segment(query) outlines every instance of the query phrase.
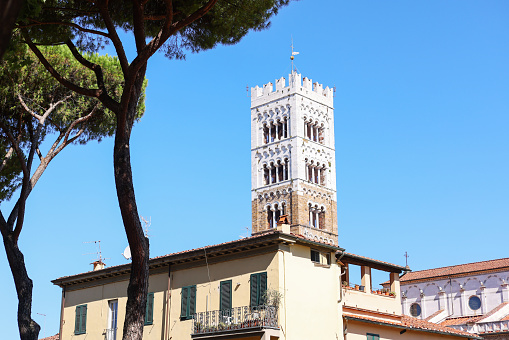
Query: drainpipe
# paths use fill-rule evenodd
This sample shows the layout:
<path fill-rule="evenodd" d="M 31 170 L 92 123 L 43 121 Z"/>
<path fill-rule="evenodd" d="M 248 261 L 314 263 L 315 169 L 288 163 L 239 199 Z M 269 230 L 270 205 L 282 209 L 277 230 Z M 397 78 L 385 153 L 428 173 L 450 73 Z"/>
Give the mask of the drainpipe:
<path fill-rule="evenodd" d="M 166 340 L 169 339 L 169 335 L 170 317 L 170 312 L 171 310 L 169 305 L 170 303 L 170 299 L 171 279 L 171 264 L 169 264 L 168 267 L 168 284 L 167 288 L 166 305 L 166 320 L 165 331 L 165 335 L 164 339 Z"/>
<path fill-rule="evenodd" d="M 65 296 L 66 288 L 65 284 L 62 288 L 62 292 L 61 307 L 60 323 L 59 328 L 59 340 L 62 340 L 63 322 L 64 319 L 63 318 L 65 302 Z"/>
<path fill-rule="evenodd" d="M 286 333 L 287 329 L 286 327 L 287 319 L 287 315 L 286 310 L 287 312 L 286 301 L 286 279 L 285 260 L 285 253 L 283 250 L 279 249 L 278 248 L 278 252 L 281 252 L 283 256 L 283 276 L 284 294 L 284 300 L 283 298 L 284 304 L 285 323 L 284 331 L 285 339 L 286 337 Z"/>
<path fill-rule="evenodd" d="M 338 301 L 338 303 L 340 303 L 342 302 L 343 294 L 342 284 L 341 279 L 344 274 L 346 274 L 346 270 L 340 273 L 340 297 Z M 337 257 L 336 263 L 337 262 L 339 262 L 345 254 L 346 253 L 342 252 L 338 259 Z"/>

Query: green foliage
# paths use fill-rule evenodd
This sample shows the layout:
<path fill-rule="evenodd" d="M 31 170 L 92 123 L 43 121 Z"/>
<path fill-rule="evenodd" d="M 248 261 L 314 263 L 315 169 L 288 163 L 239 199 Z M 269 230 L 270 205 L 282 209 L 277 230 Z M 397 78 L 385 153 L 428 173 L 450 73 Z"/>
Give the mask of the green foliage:
<path fill-rule="evenodd" d="M 235 44 L 251 30 L 260 31 L 270 26 L 269 19 L 278 12 L 280 8 L 288 4 L 290 0 L 219 0 L 208 13 L 180 30 L 169 39 L 161 49 L 169 58 L 184 58 L 186 52 L 197 52 L 213 48 L 218 44 Z M 106 28 L 102 17 L 96 4 L 86 0 L 65 1 L 59 0 L 47 0 L 38 20 L 44 22 L 74 23 L 84 28 L 100 30 L 104 32 Z M 69 37 L 78 42 L 81 49 L 89 51 L 95 51 L 106 43 L 103 37 L 82 32 L 73 27 L 61 25 L 30 26 L 31 36 L 35 37 L 39 42 L 52 43 L 65 40 Z M 167 1 L 161 0 L 148 0 L 144 9 L 145 19 L 145 33 L 147 38 L 152 38 L 157 35 L 163 24 Z M 133 1 L 111 0 L 108 3 L 110 16 L 115 26 L 126 31 L 134 31 L 133 15 Z M 209 2 L 205 0 L 173 0 L 172 4 L 173 8 L 173 23 L 180 22 Z M 61 8 L 71 8 L 74 10 L 65 10 Z"/>
<path fill-rule="evenodd" d="M 92 140 L 100 141 L 105 137 L 111 136 L 115 133 L 116 117 L 114 113 L 104 107 L 97 99 L 85 97 L 77 94 L 59 84 L 28 49 L 22 45 L 18 45 L 15 50 L 11 49 L 0 63 L 0 122 L 17 138 L 26 158 L 33 142 L 39 145 L 49 136 L 57 137 L 66 133 L 74 121 L 85 116 L 95 109 L 93 117 L 84 123 L 76 124 L 70 131 L 70 138 L 83 128 L 83 132 L 73 143 L 85 144 Z M 81 86 L 89 88 L 96 88 L 94 73 L 77 62 L 66 46 L 51 46 L 42 48 L 47 58 L 63 76 Z M 10 198 L 14 190 L 19 187 L 21 176 L 21 166 L 15 153 L 8 159 L 4 158 L 12 144 L 5 133 L 0 130 L 0 161 L 5 160 L 5 165 L 0 172 L 0 202 Z M 102 66 L 107 90 L 114 99 L 119 100 L 123 90 L 124 79 L 117 58 L 109 56 L 100 56 L 96 54 L 87 54 L 87 59 Z M 38 140 L 32 139 L 39 123 L 26 111 L 19 100 L 18 95 L 22 97 L 27 106 L 35 113 L 42 116 L 50 106 L 62 101 L 51 113 L 41 127 Z M 145 84 L 137 109 L 137 119 L 141 118 L 145 110 L 144 97 Z"/>

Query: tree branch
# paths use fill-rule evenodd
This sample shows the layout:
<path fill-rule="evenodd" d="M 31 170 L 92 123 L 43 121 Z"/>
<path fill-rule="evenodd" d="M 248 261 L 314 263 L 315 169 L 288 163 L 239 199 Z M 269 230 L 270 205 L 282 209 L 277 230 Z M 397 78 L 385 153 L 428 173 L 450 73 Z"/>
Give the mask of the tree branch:
<path fill-rule="evenodd" d="M 36 20 L 32 19 L 28 19 L 34 23 L 30 24 L 20 25 L 18 23 L 17 27 L 20 28 L 27 28 L 36 26 L 55 25 L 67 26 L 75 28 L 82 32 L 94 34 L 103 36 L 107 38 L 110 38 L 108 34 L 97 30 L 94 30 L 85 28 L 73 23 L 63 22 L 40 22 Z"/>
<path fill-rule="evenodd" d="M 118 103 L 109 97 L 109 96 L 99 89 L 87 89 L 79 86 L 69 81 L 63 77 L 54 69 L 41 52 L 37 47 L 31 40 L 26 30 L 21 30 L 26 43 L 28 44 L 33 53 L 37 56 L 39 60 L 50 73 L 58 82 L 66 87 L 72 91 L 90 97 L 99 98 L 104 105 L 113 112 L 117 112 L 119 107 Z"/>
<path fill-rule="evenodd" d="M 129 63 L 127 58 L 121 41 L 117 33 L 114 25 L 109 13 L 108 5 L 108 1 L 104 1 L 99 4 L 99 8 L 104 22 L 109 34 L 111 40 L 114 46 L 118 56 L 124 76 L 124 78 L 127 74 Z"/>
<path fill-rule="evenodd" d="M 11 157 L 14 150 L 15 149 L 11 146 L 8 151 L 4 157 L 4 158 L 0 166 L 0 172 L 1 172 L 7 163 L 8 161 Z"/>
<path fill-rule="evenodd" d="M 21 96 L 19 92 L 17 92 L 17 96 L 20 102 L 25 110 L 26 111 L 35 118 L 40 121 L 42 117 L 30 109 L 26 104 Z"/>

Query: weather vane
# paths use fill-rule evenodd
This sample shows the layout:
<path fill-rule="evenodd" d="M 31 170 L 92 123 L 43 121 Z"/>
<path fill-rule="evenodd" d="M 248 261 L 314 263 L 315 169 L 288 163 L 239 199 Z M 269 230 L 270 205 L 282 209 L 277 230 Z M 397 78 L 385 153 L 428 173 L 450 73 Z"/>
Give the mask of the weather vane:
<path fill-rule="evenodd" d="M 294 61 L 294 56 L 299 54 L 299 52 L 294 51 L 293 40 L 293 35 L 291 41 L 292 41 L 291 45 L 291 49 L 292 51 L 290 59 L 291 59 L 291 63 L 292 73 L 295 69 L 296 72 L 296 67 L 294 70 L 294 64 L 293 59 Z"/>

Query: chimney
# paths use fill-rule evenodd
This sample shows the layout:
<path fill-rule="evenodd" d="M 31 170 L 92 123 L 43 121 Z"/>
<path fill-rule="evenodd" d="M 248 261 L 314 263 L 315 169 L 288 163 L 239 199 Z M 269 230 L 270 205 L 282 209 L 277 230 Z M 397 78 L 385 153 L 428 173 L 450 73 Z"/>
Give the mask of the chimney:
<path fill-rule="evenodd" d="M 290 226 L 288 220 L 288 215 L 281 215 L 277 223 L 277 230 L 284 233 L 289 234 L 290 234 Z"/>
<path fill-rule="evenodd" d="M 98 260 L 91 263 L 92 265 L 93 263 L 93 271 L 104 269 L 106 265 L 102 260 Z"/>

